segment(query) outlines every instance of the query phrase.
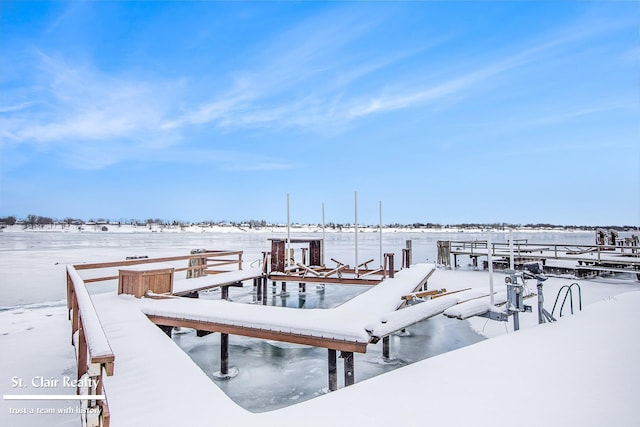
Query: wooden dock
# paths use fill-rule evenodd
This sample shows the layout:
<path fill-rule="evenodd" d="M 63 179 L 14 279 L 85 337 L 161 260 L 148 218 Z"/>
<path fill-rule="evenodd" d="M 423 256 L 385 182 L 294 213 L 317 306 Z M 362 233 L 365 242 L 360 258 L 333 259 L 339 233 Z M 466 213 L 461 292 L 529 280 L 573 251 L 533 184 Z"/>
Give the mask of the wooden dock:
<path fill-rule="evenodd" d="M 640 281 L 640 248 L 637 244 L 637 239 L 633 240 L 621 240 L 617 245 L 583 245 L 550 243 L 552 244 L 533 244 L 523 240 L 514 241 L 513 246 L 514 261 L 516 266 L 521 266 L 527 262 L 541 261 L 546 269 L 559 273 L 572 273 L 579 277 L 598 275 L 605 273 L 633 273 Z M 438 264 L 448 267 L 458 267 L 458 256 L 468 256 L 471 260 L 473 266 L 478 268 L 478 258 L 487 258 L 490 252 L 496 268 L 508 268 L 510 255 L 510 244 L 506 242 L 493 242 L 489 248 L 486 240 L 471 240 L 469 241 L 438 241 Z M 555 260 L 559 263 L 550 262 Z"/>
<path fill-rule="evenodd" d="M 389 338 L 384 335 L 373 337 L 361 322 L 363 312 L 371 316 L 371 325 L 376 324 L 378 317 L 405 307 L 403 296 L 426 289 L 427 280 L 435 270 L 435 265 L 423 264 L 410 267 L 410 244 L 404 249 L 401 270 L 394 269 L 394 253 L 384 254 L 384 265 L 379 268 L 368 268 L 373 259 L 352 267 L 333 259 L 337 267 L 326 267 L 321 257 L 322 239 L 295 239 L 286 243 L 307 244 L 297 262 L 293 260 L 293 252 L 284 260 L 285 241 L 271 238 L 272 252 L 264 252 L 260 268 L 243 268 L 243 251 L 193 249 L 189 255 L 154 258 L 140 258 L 107 262 L 70 265 L 67 269 L 67 305 L 72 326 L 73 343 L 78 351 L 78 378 L 88 374 L 98 385 L 87 393 L 100 395 L 100 399 L 88 400 L 87 414 L 82 421 L 87 425 L 109 425 L 111 411 L 105 388 L 114 372 L 114 367 L 123 353 L 111 350 L 110 340 L 114 338 L 102 325 L 108 314 L 95 307 L 87 289 L 92 283 L 108 281 L 114 284 L 116 308 L 111 302 L 109 310 L 119 311 L 132 309 L 170 336 L 174 327 L 195 328 L 200 336 L 215 332 L 221 334 L 221 377 L 229 375 L 229 335 L 237 335 L 328 348 L 329 391 L 337 389 L 337 355 L 344 359 L 344 383 L 349 386 L 355 382 L 353 353 L 366 353 L 367 344 L 383 339 L 383 354 L 389 357 Z M 343 285 L 366 285 L 378 288 L 374 293 L 367 292 L 359 298 L 366 307 L 357 309 L 355 314 L 348 309 L 356 303 L 355 299 L 338 309 L 314 311 L 267 306 L 267 284 L 269 280 L 282 282 L 283 291 L 287 282 L 298 282 L 303 293 L 307 282 Z M 240 286 L 251 280 L 259 304 L 228 304 L 230 287 Z M 442 311 L 438 306 L 431 310 L 406 310 L 394 325 L 399 329 Z M 221 300 L 199 300 L 199 291 L 221 288 Z M 388 335 L 395 330 L 387 324 L 382 330 Z M 118 298 L 123 294 L 136 297 L 132 300 Z M 338 321 L 333 317 L 340 314 L 346 318 Z M 138 314 L 131 313 L 131 318 L 139 318 Z"/>

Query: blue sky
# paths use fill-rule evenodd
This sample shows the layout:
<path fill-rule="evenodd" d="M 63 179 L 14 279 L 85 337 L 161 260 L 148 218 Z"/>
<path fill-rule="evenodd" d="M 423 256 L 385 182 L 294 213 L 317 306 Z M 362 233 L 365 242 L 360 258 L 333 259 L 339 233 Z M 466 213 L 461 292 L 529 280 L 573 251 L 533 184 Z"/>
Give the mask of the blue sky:
<path fill-rule="evenodd" d="M 433 222 L 438 223 L 489 222 L 606 225 L 640 224 L 640 4 L 635 2 L 137 2 L 1 2 L 0 9 L 0 215 L 125 219 L 208 220 L 286 220 L 286 194 L 290 193 L 292 222 L 321 222 L 321 203 L 325 203 L 326 221 L 352 222 L 354 190 L 358 192 L 360 222 L 376 224 L 380 199 L 385 223 Z"/>

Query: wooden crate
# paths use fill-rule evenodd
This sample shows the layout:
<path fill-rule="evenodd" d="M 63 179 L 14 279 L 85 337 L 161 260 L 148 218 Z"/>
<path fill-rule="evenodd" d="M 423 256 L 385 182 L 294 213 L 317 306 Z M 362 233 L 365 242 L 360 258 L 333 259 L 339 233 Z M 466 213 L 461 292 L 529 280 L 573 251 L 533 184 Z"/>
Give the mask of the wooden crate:
<path fill-rule="evenodd" d="M 155 263 L 153 264 L 142 264 L 129 267 L 119 270 L 118 294 L 128 294 L 133 295 L 137 298 L 141 298 L 148 291 L 155 293 L 171 293 L 173 289 L 173 285 L 174 267 L 169 264 L 161 264 Z"/>

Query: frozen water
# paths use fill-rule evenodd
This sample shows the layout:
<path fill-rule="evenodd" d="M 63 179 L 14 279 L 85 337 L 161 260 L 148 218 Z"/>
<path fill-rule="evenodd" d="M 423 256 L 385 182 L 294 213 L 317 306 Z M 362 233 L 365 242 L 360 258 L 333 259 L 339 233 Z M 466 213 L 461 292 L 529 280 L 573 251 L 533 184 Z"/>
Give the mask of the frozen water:
<path fill-rule="evenodd" d="M 312 398 L 326 392 L 327 382 L 327 350 L 323 349 L 236 336 L 230 336 L 229 363 L 239 370 L 238 375 L 230 381 L 216 381 L 217 385 L 238 404 L 253 412 L 268 411 Z M 355 376 L 357 382 L 367 379 L 420 360 L 477 342 L 484 339 L 471 329 L 467 323 L 439 316 L 411 326 L 408 333 L 395 335 L 390 338 L 392 360 L 383 361 L 381 343 L 369 346 L 366 354 L 355 354 Z M 297 293 L 298 286 L 290 286 L 291 291 L 287 297 L 269 295 L 268 304 L 273 305 L 304 308 L 332 308 L 367 289 L 361 286 L 326 285 L 324 292 L 308 292 L 302 296 Z M 215 379 L 220 367 L 220 343 L 219 334 L 211 334 L 204 337 L 197 337 L 195 332 L 187 333 L 182 329 L 179 334 L 173 333 L 173 339 L 201 368 L 210 378 Z M 255 295 L 251 295 L 251 286 L 240 288 L 231 288 L 231 299 L 237 302 L 251 302 Z M 342 372 L 342 360 L 338 358 L 338 373 Z M 218 299 L 220 295 L 210 294 L 202 297 Z M 339 374 L 339 387 L 345 383 Z"/>
<path fill-rule="evenodd" d="M 184 254 L 196 248 L 244 250 L 244 260 L 248 265 L 261 259 L 261 252 L 270 249 L 267 238 L 284 236 L 247 233 L 220 234 L 162 233 L 26 233 L 0 233 L 0 282 L 4 291 L 0 293 L 0 307 L 39 304 L 52 305 L 51 301 L 61 301 L 66 297 L 65 264 L 72 263 L 121 260 L 128 256 L 146 255 L 150 257 Z M 327 350 L 232 336 L 230 340 L 230 365 L 238 369 L 238 376 L 228 381 L 216 381 L 217 385 L 239 404 L 255 413 L 291 405 L 327 392 Z M 432 356 L 477 342 L 483 339 L 471 329 L 469 323 L 438 316 L 409 327 L 407 333 L 391 336 L 391 361 L 383 361 L 381 353 L 381 344 L 369 346 L 367 354 L 355 354 L 355 376 L 357 382 Z M 286 295 L 273 294 L 271 283 L 268 288 L 268 304 L 301 308 L 333 308 L 364 291 L 366 287 L 327 285 L 322 292 L 313 285 L 307 285 L 307 293 L 299 294 L 297 284 L 289 283 Z M 444 239 L 484 239 L 486 234 L 478 233 L 383 233 L 383 252 L 395 252 L 398 265 L 406 240 L 413 240 L 413 262 L 435 261 L 436 257 L 436 241 Z M 218 333 L 198 338 L 192 330 L 173 335 L 175 340 L 211 379 L 219 369 L 220 346 Z M 327 233 L 325 245 L 328 266 L 332 257 L 344 263 L 354 264 L 354 239 L 352 233 Z M 528 238 L 530 242 L 593 243 L 593 232 L 583 233 L 517 233 L 516 239 Z M 379 263 L 378 233 L 360 233 L 359 238 L 359 262 L 374 258 L 374 265 Z M 234 302 L 251 303 L 257 301 L 250 285 L 242 288 L 230 288 L 230 297 Z M 89 284 L 92 293 L 115 290 L 115 283 Z M 220 292 L 208 292 L 201 297 L 219 299 Z M 338 373 L 342 372 L 342 360 L 338 359 Z M 339 374 L 339 386 L 343 387 L 343 379 Z M 319 237 L 316 232 L 305 237 Z M 500 236 L 494 236 L 494 241 L 501 241 Z"/>

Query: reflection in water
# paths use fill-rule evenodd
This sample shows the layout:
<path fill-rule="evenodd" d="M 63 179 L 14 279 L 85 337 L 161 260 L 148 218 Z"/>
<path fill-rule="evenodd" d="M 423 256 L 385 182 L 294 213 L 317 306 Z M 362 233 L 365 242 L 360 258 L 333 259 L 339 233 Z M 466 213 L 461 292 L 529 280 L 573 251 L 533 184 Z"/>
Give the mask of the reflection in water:
<path fill-rule="evenodd" d="M 214 382 L 235 402 L 252 412 L 263 412 L 283 407 L 327 393 L 327 350 L 293 344 L 236 336 L 230 336 L 229 364 L 239 369 L 239 373 L 234 379 Z M 407 328 L 407 333 L 391 336 L 391 361 L 385 361 L 382 357 L 382 343 L 368 345 L 367 354 L 355 354 L 355 369 L 356 383 L 415 362 L 483 340 L 481 336 L 472 331 L 466 322 L 438 316 Z M 366 290 L 366 286 L 349 286 L 329 285 L 325 287 L 307 284 L 307 292 L 302 294 L 289 283 L 289 293 L 281 293 L 279 283 L 275 291 L 270 287 L 268 294 L 268 304 L 284 307 L 309 309 L 335 307 Z M 220 346 L 219 333 L 197 338 L 194 331 L 183 333 L 173 335 L 174 340 L 201 368 L 210 378 L 219 370 Z M 243 288 L 231 288 L 230 299 L 238 303 L 260 303 L 251 291 L 251 285 Z M 339 388 L 344 386 L 342 375 L 342 359 L 338 358 Z M 200 298 L 219 299 L 221 294 L 217 291 L 203 294 Z"/>

